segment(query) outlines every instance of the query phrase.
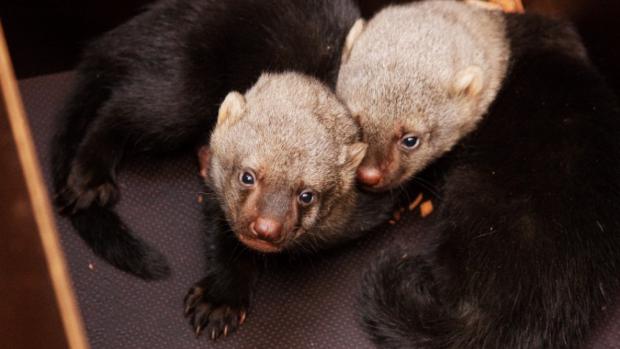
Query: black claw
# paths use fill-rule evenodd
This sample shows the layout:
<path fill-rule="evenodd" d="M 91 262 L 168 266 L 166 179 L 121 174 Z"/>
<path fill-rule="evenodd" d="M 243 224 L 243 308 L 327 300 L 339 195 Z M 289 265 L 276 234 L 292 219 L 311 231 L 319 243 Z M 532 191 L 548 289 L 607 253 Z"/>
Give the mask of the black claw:
<path fill-rule="evenodd" d="M 192 314 L 197 306 L 201 301 L 201 300 L 203 293 L 202 289 L 198 287 L 195 287 L 189 290 L 184 300 L 185 309 L 184 307 L 184 313 L 186 317 Z"/>
<path fill-rule="evenodd" d="M 240 305 L 233 306 L 227 301 L 217 300 L 210 295 L 208 286 L 204 282 L 191 288 L 186 295 L 184 299 L 184 313 L 188 320 L 196 337 L 199 337 L 204 330 L 212 341 L 220 337 L 229 335 L 237 330 L 244 320 L 246 315 L 247 307 Z"/>

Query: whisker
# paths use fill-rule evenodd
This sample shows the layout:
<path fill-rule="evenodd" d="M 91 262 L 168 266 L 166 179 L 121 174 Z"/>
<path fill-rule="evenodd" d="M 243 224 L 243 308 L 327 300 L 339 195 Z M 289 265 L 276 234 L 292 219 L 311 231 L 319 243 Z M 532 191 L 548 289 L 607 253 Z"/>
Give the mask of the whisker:
<path fill-rule="evenodd" d="M 413 177 L 412 180 L 414 181 L 429 192 L 432 195 L 437 199 L 441 201 L 443 200 L 443 199 L 440 193 L 439 195 L 439 190 L 432 185 L 431 183 L 427 182 L 426 182 L 418 177 Z"/>

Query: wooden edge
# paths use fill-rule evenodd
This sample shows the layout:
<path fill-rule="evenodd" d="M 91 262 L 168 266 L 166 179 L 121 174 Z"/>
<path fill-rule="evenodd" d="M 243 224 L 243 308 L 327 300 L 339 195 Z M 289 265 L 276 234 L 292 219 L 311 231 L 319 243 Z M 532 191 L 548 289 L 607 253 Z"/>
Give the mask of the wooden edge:
<path fill-rule="evenodd" d="M 509 13 L 524 13 L 525 11 L 522 0 L 464 0 L 465 3 L 489 10 L 496 10 L 503 11 Z"/>
<path fill-rule="evenodd" d="M 46 258 L 48 268 L 65 330 L 67 341 L 71 349 L 85 349 L 89 348 L 75 297 L 53 217 L 52 210 L 44 183 L 31 135 L 13 71 L 1 23 L 0 24 L 0 89 L 6 104 L 9 122 L 17 149 L 32 206 L 34 217 L 39 233 Z"/>

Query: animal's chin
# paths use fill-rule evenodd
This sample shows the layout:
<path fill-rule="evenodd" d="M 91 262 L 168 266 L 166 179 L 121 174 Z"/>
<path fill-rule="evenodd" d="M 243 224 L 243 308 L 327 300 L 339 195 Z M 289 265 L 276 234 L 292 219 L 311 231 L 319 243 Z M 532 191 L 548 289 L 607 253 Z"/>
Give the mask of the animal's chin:
<path fill-rule="evenodd" d="M 248 237 L 242 234 L 236 234 L 239 241 L 249 248 L 257 251 L 263 253 L 276 253 L 280 252 L 284 249 L 281 245 L 277 245 L 266 241 L 255 238 Z"/>
<path fill-rule="evenodd" d="M 381 183 L 380 185 L 370 186 L 362 184 L 362 189 L 366 191 L 373 192 L 377 192 L 375 193 L 388 191 L 390 190 L 398 187 L 399 183 L 397 182 L 391 182 L 389 183 Z"/>

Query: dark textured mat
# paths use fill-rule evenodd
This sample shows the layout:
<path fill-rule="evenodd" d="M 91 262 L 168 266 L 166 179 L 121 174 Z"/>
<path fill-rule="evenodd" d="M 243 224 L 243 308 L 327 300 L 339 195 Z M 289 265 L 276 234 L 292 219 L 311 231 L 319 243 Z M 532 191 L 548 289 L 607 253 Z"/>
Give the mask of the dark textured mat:
<path fill-rule="evenodd" d="M 89 339 L 93 349 L 146 348 L 160 349 L 195 348 L 366 348 L 373 347 L 356 324 L 355 301 L 362 272 L 379 250 L 402 232 L 400 228 L 415 225 L 416 218 L 411 214 L 393 227 L 381 229 L 368 238 L 301 263 L 271 267 L 261 279 L 251 312 L 246 322 L 237 333 L 213 343 L 204 336 L 197 340 L 182 315 L 182 299 L 191 284 L 201 278 L 204 265 L 201 224 L 203 218 L 196 198 L 201 189 L 192 156 L 163 162 L 134 164 L 122 169 L 119 180 L 123 197 L 117 208 L 131 228 L 167 256 L 173 271 L 171 278 L 161 282 L 144 282 L 114 269 L 94 256 L 73 230 L 65 219 L 58 217 L 58 225 Z M 20 86 L 46 179 L 49 183 L 49 146 L 58 110 L 72 83 L 72 74 L 65 73 L 21 81 Z M 616 311 L 609 322 L 597 332 L 590 347 L 597 349 L 620 348 L 620 311 Z"/>

